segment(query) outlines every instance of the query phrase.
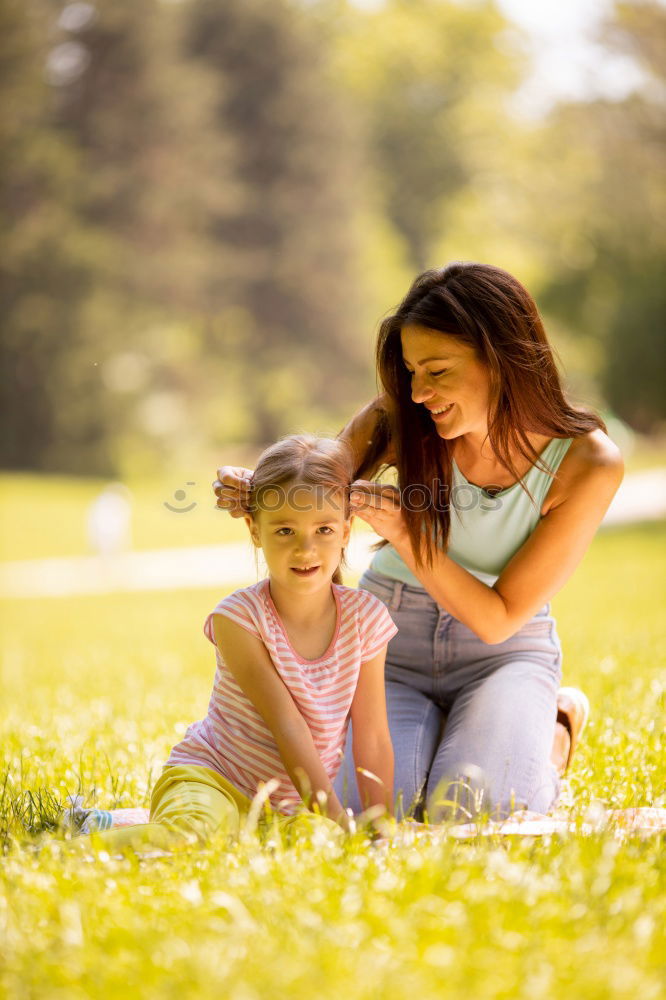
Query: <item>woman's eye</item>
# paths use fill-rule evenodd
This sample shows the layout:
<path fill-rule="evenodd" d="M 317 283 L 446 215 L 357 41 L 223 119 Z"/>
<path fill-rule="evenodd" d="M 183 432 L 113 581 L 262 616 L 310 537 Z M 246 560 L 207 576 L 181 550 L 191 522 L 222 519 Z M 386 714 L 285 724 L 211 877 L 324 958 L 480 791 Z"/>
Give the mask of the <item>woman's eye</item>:
<path fill-rule="evenodd" d="M 428 372 L 426 373 L 429 377 L 433 377 L 437 378 L 447 373 L 449 369 L 443 369 L 441 370 Z M 413 379 L 416 373 L 408 369 L 406 369 L 408 376 Z"/>

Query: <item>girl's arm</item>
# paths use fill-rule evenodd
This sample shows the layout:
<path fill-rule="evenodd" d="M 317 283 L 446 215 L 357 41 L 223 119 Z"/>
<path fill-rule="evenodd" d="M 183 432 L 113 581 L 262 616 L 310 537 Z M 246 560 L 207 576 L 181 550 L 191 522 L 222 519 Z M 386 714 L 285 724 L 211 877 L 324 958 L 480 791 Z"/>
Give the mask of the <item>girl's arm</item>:
<path fill-rule="evenodd" d="M 406 564 L 437 603 L 489 645 L 499 643 L 510 637 L 562 588 L 584 555 L 622 479 L 623 465 L 619 451 L 605 435 L 595 432 L 581 442 L 564 473 L 564 461 L 561 468 L 562 479 L 566 480 L 556 502 L 548 509 L 531 535 L 507 565 L 492 588 L 485 585 L 442 552 L 436 553 L 432 565 L 417 567 L 401 514 L 390 502 L 365 493 L 359 507 L 355 506 L 352 494 L 352 510 L 394 546 Z"/>
<path fill-rule="evenodd" d="M 226 664 L 240 688 L 261 716 L 274 737 L 285 769 L 308 808 L 313 808 L 318 802 L 321 812 L 347 828 L 347 815 L 337 797 L 315 746 L 309 727 L 297 707 L 288 689 L 277 672 L 264 644 L 255 636 L 225 616 L 218 614 L 213 617 L 213 627 L 216 643 Z"/>
<path fill-rule="evenodd" d="M 364 809 L 377 805 L 385 807 L 389 815 L 393 812 L 394 757 L 387 717 L 384 678 L 384 666 L 386 651 L 385 646 L 378 654 L 361 665 L 359 678 L 351 709 L 353 755 L 361 804 Z"/>

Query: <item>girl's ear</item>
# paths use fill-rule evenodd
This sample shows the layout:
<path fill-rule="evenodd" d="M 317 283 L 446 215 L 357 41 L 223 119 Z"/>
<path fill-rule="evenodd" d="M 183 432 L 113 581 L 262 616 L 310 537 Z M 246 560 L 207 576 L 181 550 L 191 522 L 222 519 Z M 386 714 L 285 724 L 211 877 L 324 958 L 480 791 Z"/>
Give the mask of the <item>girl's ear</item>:
<path fill-rule="evenodd" d="M 350 519 L 345 522 L 343 530 L 343 546 L 347 545 L 349 541 L 351 530 L 351 526 L 353 515 Z"/>
<path fill-rule="evenodd" d="M 252 518 L 248 514 L 244 515 L 244 519 L 250 533 L 253 543 L 257 548 L 261 548 L 260 540 L 257 526 Z"/>

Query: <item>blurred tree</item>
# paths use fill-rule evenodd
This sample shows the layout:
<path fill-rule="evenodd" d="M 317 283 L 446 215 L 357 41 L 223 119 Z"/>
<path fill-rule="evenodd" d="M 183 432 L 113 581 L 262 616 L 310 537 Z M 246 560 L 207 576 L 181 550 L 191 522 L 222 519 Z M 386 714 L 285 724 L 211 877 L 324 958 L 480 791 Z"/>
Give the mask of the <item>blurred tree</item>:
<path fill-rule="evenodd" d="M 0 7 L 0 61 L 4 92 L 0 129 L 0 198 L 4 250 L 0 264 L 0 291 L 3 305 L 2 338 L 0 346 L 0 404 L 3 429 L 1 453 L 3 463 L 16 468 L 57 467 L 65 456 L 56 453 L 69 431 L 68 447 L 75 451 L 95 450 L 94 470 L 109 465 L 109 454 L 104 439 L 102 407 L 94 389 L 100 378 L 89 363 L 79 374 L 79 391 L 92 397 L 98 409 L 91 407 L 82 426 L 74 428 L 62 411 L 75 405 L 62 389 L 69 379 L 68 365 L 76 365 L 85 349 L 78 318 L 89 283 L 90 265 L 87 259 L 89 231 L 76 220 L 80 192 L 76 151 L 60 133 L 46 111 L 51 95 L 45 76 L 50 40 L 43 26 L 51 22 L 52 8 L 47 2 L 10 0 Z"/>
<path fill-rule="evenodd" d="M 358 336 L 353 209 L 356 197 L 348 109 L 328 71 L 324 25 L 290 0 L 168 3 L 157 0 L 98 0 L 97 4 L 7 0 L 0 12 L 0 62 L 5 70 L 0 187 L 7 251 L 0 275 L 4 314 L 0 404 L 11 431 L 1 445 L 0 460 L 6 466 L 100 473 L 148 467 L 164 454 L 187 456 L 208 440 L 265 442 L 297 425 L 334 428 L 363 393 L 371 371 L 369 340 Z"/>
<path fill-rule="evenodd" d="M 2 156 L 1 194 L 8 244 L 0 281 L 5 304 L 2 401 L 13 430 L 3 443 L 2 463 L 15 467 L 110 473 L 117 464 L 116 444 L 127 427 L 136 436 L 136 413 L 128 403 L 135 388 L 154 394 L 165 386 L 181 389 L 179 368 L 161 355 L 155 331 L 200 305 L 199 295 L 208 266 L 208 249 L 202 235 L 210 206 L 218 207 L 224 179 L 216 156 L 217 175 L 207 169 L 209 150 L 215 151 L 215 137 L 206 137 L 207 90 L 204 76 L 179 58 L 178 16 L 156 0 L 112 0 L 97 5 L 77 3 L 64 5 L 50 0 L 5 3 L 0 57 L 6 65 L 3 121 L 7 139 Z"/>
<path fill-rule="evenodd" d="M 388 0 L 379 11 L 359 10 L 347 0 L 97 0 L 95 4 L 60 0 L 5 0 L 0 6 L 0 66 L 4 94 L 0 116 L 0 214 L 4 253 L 0 266 L 3 325 L 0 355 L 1 462 L 4 466 L 101 473 L 146 467 L 168 453 L 188 461 L 208 443 L 264 442 L 295 428 L 333 430 L 371 390 L 371 323 L 400 297 L 414 271 L 456 255 L 485 258 L 511 268 L 537 292 L 544 311 L 602 370 L 603 389 L 618 413 L 643 430 L 656 426 L 664 415 L 663 232 L 653 224 L 663 206 L 663 69 L 659 63 L 666 15 L 660 3 L 620 3 L 604 42 L 629 53 L 644 69 L 644 87 L 623 100 L 582 102 L 557 109 L 546 122 L 518 123 L 506 102 L 523 63 L 519 48 L 491 0 L 468 4 L 438 0 Z"/>
<path fill-rule="evenodd" d="M 189 5 L 189 53 L 208 67 L 219 83 L 215 128 L 234 137 L 237 152 L 233 211 L 211 214 L 210 229 L 217 246 L 232 249 L 230 292 L 219 282 L 208 299 L 217 299 L 218 308 L 208 323 L 207 351 L 218 358 L 227 352 L 237 387 L 226 380 L 226 400 L 245 412 L 246 435 L 256 442 L 267 442 L 304 421 L 314 426 L 346 412 L 369 374 L 371 361 L 365 340 L 359 340 L 355 297 L 358 287 L 351 224 L 355 202 L 353 145 L 344 106 L 327 71 L 327 44 L 322 26 L 297 4 L 283 0 L 193 0 Z"/>
<path fill-rule="evenodd" d="M 603 34 L 604 43 L 631 56 L 644 71 L 641 89 L 618 101 L 600 100 L 558 108 L 544 137 L 551 156 L 558 156 L 559 212 L 550 222 L 551 273 L 542 293 L 543 308 L 583 335 L 597 339 L 602 392 L 613 409 L 639 431 L 652 431 L 666 418 L 666 339 L 663 332 L 666 315 L 666 243 L 663 227 L 656 222 L 665 215 L 666 193 L 663 182 L 666 145 L 663 54 L 666 43 L 666 8 L 657 2 L 619 3 Z M 541 204 L 550 202 L 541 186 Z M 557 198 L 554 184 L 550 196 Z"/>
<path fill-rule="evenodd" d="M 389 0 L 379 9 L 357 14 L 340 40 L 340 64 L 347 86 L 363 107 L 374 180 L 383 211 L 404 240 L 412 273 L 434 265 L 436 249 L 451 231 L 456 204 L 479 173 L 494 173 L 503 159 L 510 121 L 505 103 L 517 79 L 520 61 L 506 41 L 507 23 L 491 0 L 468 4 L 435 0 Z"/>

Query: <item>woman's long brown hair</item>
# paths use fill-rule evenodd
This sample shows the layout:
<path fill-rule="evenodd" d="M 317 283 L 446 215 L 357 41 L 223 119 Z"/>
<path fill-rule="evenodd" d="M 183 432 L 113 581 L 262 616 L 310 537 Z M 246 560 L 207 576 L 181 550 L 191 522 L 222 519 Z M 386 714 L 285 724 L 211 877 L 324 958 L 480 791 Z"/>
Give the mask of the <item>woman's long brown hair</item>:
<path fill-rule="evenodd" d="M 417 325 L 455 337 L 473 347 L 490 374 L 491 401 L 487 438 L 500 463 L 517 481 L 521 478 L 511 455 L 539 464 L 539 456 L 530 443 L 528 433 L 557 438 L 575 438 L 605 425 L 594 412 L 573 407 L 565 397 L 552 351 L 534 300 L 518 281 L 502 269 L 477 263 L 453 263 L 442 269 L 429 270 L 418 276 L 395 313 L 381 322 L 376 351 L 378 373 L 386 394 L 386 408 L 368 450 L 378 455 L 392 450 L 402 496 L 407 487 L 423 487 L 424 495 L 441 501 L 418 510 L 403 504 L 405 522 L 418 564 L 431 564 L 436 550 L 446 548 L 450 527 L 450 501 L 452 484 L 452 442 L 439 437 L 426 409 L 411 399 L 411 381 L 402 357 L 401 330 L 405 325 Z M 369 453 L 360 464 L 367 469 L 372 463 Z"/>

